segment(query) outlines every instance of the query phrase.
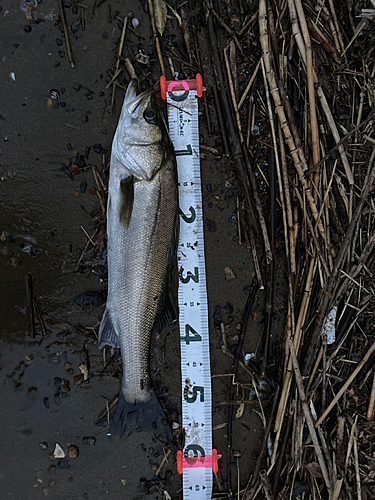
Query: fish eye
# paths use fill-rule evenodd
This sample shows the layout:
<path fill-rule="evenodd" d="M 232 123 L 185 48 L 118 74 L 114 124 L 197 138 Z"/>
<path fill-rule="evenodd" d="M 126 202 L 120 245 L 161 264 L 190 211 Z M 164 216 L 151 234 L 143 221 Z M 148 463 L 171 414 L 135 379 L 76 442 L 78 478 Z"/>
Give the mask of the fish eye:
<path fill-rule="evenodd" d="M 151 122 L 155 120 L 157 116 L 157 112 L 152 108 L 150 108 L 146 110 L 144 114 L 144 117 L 146 121 Z"/>

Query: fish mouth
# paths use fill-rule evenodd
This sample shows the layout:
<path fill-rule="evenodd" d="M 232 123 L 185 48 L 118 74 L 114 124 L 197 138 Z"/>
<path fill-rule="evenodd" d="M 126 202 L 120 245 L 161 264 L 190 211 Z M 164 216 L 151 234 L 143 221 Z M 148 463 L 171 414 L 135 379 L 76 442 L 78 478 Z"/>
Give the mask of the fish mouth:
<path fill-rule="evenodd" d="M 138 83 L 136 79 L 132 79 L 128 86 L 125 97 L 124 101 L 124 105 L 130 115 L 135 118 L 138 113 L 138 109 L 140 105 L 143 100 L 151 95 L 153 91 L 152 89 L 147 90 L 139 94 L 138 87 Z"/>

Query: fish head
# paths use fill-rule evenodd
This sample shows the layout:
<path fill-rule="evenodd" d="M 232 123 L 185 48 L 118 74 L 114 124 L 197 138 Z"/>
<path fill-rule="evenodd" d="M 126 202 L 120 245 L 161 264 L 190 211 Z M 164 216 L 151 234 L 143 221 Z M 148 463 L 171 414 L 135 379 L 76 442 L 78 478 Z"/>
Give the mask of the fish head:
<path fill-rule="evenodd" d="M 173 148 L 171 144 L 164 120 L 160 108 L 157 104 L 154 91 L 150 89 L 137 95 L 137 81 L 133 79 L 129 84 L 124 101 L 120 118 L 113 143 L 112 152 L 125 168 L 127 175 L 131 175 L 140 180 L 151 180 L 162 167 L 167 153 Z"/>

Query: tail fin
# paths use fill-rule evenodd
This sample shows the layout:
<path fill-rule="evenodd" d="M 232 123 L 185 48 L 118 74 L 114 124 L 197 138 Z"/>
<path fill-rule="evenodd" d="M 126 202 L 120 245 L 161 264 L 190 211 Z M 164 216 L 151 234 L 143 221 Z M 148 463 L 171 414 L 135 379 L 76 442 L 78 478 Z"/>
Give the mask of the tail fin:
<path fill-rule="evenodd" d="M 114 413 L 111 418 L 110 425 L 110 433 L 129 436 L 133 432 L 138 432 L 142 430 L 148 430 L 153 432 L 163 441 L 171 442 L 172 438 L 172 434 L 163 410 L 153 388 L 151 391 L 151 398 L 148 402 L 130 403 L 126 401 L 122 391 L 120 393 L 118 402 Z"/>

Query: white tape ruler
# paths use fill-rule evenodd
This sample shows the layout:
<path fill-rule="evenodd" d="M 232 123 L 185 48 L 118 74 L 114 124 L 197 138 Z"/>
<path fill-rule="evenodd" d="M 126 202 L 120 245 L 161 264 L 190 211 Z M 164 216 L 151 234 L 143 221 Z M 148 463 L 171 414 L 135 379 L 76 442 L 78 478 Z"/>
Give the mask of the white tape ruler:
<path fill-rule="evenodd" d="M 169 132 L 176 153 L 178 174 L 180 229 L 177 253 L 179 274 L 179 289 L 178 294 L 181 355 L 182 389 L 182 423 L 185 434 L 184 448 L 177 453 L 177 462 L 178 470 L 183 476 L 183 496 L 185 500 L 211 500 L 213 471 L 217 472 L 217 453 L 212 448 L 212 412 L 208 312 L 204 248 L 204 237 L 199 148 L 198 98 L 202 95 L 202 77 L 198 74 L 196 80 L 168 81 L 161 77 L 161 96 L 168 101 L 168 112 Z"/>

